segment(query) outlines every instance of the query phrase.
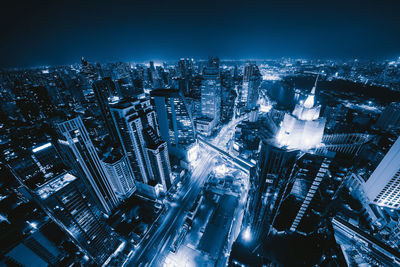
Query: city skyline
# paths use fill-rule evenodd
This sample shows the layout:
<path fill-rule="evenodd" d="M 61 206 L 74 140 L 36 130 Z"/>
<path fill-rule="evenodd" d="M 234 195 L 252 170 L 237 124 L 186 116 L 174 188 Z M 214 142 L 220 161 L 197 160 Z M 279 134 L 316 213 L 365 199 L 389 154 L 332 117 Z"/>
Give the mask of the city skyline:
<path fill-rule="evenodd" d="M 400 266 L 400 25 L 397 20 L 400 3 L 392 0 L 284 1 L 158 1 L 30 1 L 16 0 L 0 10 L 0 24 L 5 27 L 0 52 L 0 265 L 29 267 L 66 266 L 232 267 L 317 266 Z"/>

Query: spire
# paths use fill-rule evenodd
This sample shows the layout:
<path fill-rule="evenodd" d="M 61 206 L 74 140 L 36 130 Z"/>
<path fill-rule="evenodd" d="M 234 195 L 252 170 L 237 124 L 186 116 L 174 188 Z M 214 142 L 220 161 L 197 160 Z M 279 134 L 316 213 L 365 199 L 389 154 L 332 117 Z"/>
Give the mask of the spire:
<path fill-rule="evenodd" d="M 316 89 L 319 76 L 319 72 L 316 78 L 315 82 L 310 94 L 312 95 L 316 95 L 315 94 Z"/>

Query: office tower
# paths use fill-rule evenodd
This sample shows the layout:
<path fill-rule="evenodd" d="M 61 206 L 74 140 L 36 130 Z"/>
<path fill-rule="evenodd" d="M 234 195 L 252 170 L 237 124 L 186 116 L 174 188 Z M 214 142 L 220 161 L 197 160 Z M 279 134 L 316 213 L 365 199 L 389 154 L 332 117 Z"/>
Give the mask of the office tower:
<path fill-rule="evenodd" d="M 130 170 L 128 160 L 125 155 L 118 154 L 115 157 L 111 155 L 101 160 L 105 163 L 104 164 L 105 168 L 110 178 L 111 185 L 113 186 L 114 190 L 120 199 L 125 199 L 131 196 L 135 192 L 136 188 L 132 174 Z"/>
<path fill-rule="evenodd" d="M 111 183 L 103 164 L 99 157 L 86 129 L 80 117 L 58 124 L 57 127 L 60 134 L 60 138 L 58 142 L 63 151 L 63 156 L 65 159 L 74 170 L 74 175 L 75 174 L 84 179 L 87 185 L 91 190 L 97 202 L 105 213 L 109 213 L 118 205 L 119 201 L 111 185 Z"/>
<path fill-rule="evenodd" d="M 278 210 L 283 197 L 289 185 L 289 178 L 299 150 L 289 150 L 280 147 L 272 140 L 262 140 L 260 143 L 259 156 L 255 172 L 252 172 L 250 177 L 251 185 L 249 193 L 248 216 L 247 223 L 254 239 L 260 238 L 268 233 L 273 223 L 274 218 Z"/>
<path fill-rule="evenodd" d="M 371 202 L 372 202 L 379 206 L 383 206 L 395 209 L 399 209 L 400 201 L 400 138 L 398 138 L 379 164 L 372 174 L 368 179 L 364 185 L 364 191 Z"/>
<path fill-rule="evenodd" d="M 153 122 L 147 120 L 147 114 L 154 113 L 154 111 L 143 102 L 138 100 L 133 103 L 129 101 L 118 102 L 110 106 L 114 122 L 117 128 L 124 153 L 128 158 L 131 170 L 136 180 L 146 184 L 149 182 L 151 175 L 151 169 L 149 168 L 147 152 L 145 154 L 145 141 L 143 135 L 143 129 L 149 124 Z"/>
<path fill-rule="evenodd" d="M 106 260 L 117 248 L 119 241 L 115 235 L 104 221 L 100 212 L 94 204 L 86 186 L 81 181 L 79 178 L 67 172 L 55 177 L 52 180 L 38 188 L 34 192 L 36 201 L 38 202 L 47 214 L 74 242 L 78 246 L 99 265 L 103 264 Z"/>
<path fill-rule="evenodd" d="M 300 101 L 300 103 L 296 104 L 295 108 L 291 114 L 285 114 L 278 134 L 276 139 L 279 144 L 286 147 L 291 148 L 304 150 L 306 151 L 312 148 L 318 147 L 321 143 L 325 125 L 325 118 L 320 118 L 319 115 L 321 107 L 320 105 L 315 105 L 315 93 L 318 76 L 314 85 L 314 86 L 305 101 Z"/>
<path fill-rule="evenodd" d="M 186 96 L 190 96 L 192 92 L 191 91 L 191 81 L 194 71 L 194 64 L 193 59 L 185 58 L 181 58 L 178 62 L 177 70 L 179 78 L 179 88 L 183 93 Z"/>
<path fill-rule="evenodd" d="M 384 130 L 394 129 L 398 129 L 400 126 L 400 103 L 392 103 L 386 107 L 385 108 L 379 118 L 376 124 L 377 127 Z"/>
<path fill-rule="evenodd" d="M 104 79 L 94 81 L 92 84 L 93 90 L 97 100 L 102 116 L 109 134 L 111 139 L 114 143 L 118 142 L 118 135 L 114 125 L 110 111 L 109 104 L 109 100 L 115 95 L 113 95 L 116 91 L 115 85 L 111 78 L 102 78 Z"/>
<path fill-rule="evenodd" d="M 201 113 L 203 118 L 199 119 L 201 120 L 200 125 L 206 124 L 208 127 L 198 127 L 199 132 L 200 130 L 204 135 L 209 135 L 215 130 L 215 126 L 219 124 L 220 120 L 221 94 L 221 88 L 219 68 L 219 58 L 210 58 L 207 65 L 203 71 L 203 79 L 201 87 Z"/>
<path fill-rule="evenodd" d="M 366 144 L 372 140 L 373 136 L 368 134 L 354 133 L 350 134 L 325 134 L 322 139 L 322 145 L 315 150 L 318 151 L 328 151 L 335 152 L 339 155 L 341 155 L 347 158 L 352 159 L 357 156 L 359 152 Z"/>
<path fill-rule="evenodd" d="M 259 92 L 258 92 L 261 85 L 261 75 L 259 70 L 256 64 L 254 63 L 249 63 L 244 66 L 243 81 L 242 88 L 242 92 L 243 90 L 241 102 L 245 103 L 246 109 L 250 109 L 254 108 L 257 104 L 258 96 L 259 96 Z"/>
<path fill-rule="evenodd" d="M 221 97 L 221 122 L 227 122 L 231 120 L 233 116 L 234 113 L 235 103 L 237 95 L 235 88 L 235 81 L 234 81 L 230 70 L 226 70 L 221 72 L 221 92 L 222 90 Z"/>
<path fill-rule="evenodd" d="M 168 145 L 168 151 L 175 156 L 180 157 L 187 158 L 187 151 L 196 141 L 196 133 L 193 120 L 192 115 L 189 111 L 186 100 L 181 91 L 173 89 L 157 89 L 151 91 L 152 103 L 156 111 L 161 137 Z"/>
<path fill-rule="evenodd" d="M 133 175 L 139 193 L 145 194 L 151 197 L 156 197 L 158 194 L 158 189 L 157 185 L 158 181 L 157 173 L 160 173 L 159 165 L 153 165 L 150 160 L 149 153 L 147 153 L 147 149 L 149 148 L 144 135 L 144 131 L 148 128 L 152 128 L 156 136 L 160 135 L 159 129 L 155 112 L 150 104 L 150 100 L 143 97 L 142 98 L 130 101 L 123 101 L 111 105 L 111 112 L 117 129 L 124 153 L 128 158 L 130 170 Z"/>
<path fill-rule="evenodd" d="M 168 152 L 167 146 L 166 142 L 161 140 L 161 139 L 156 133 L 154 129 L 148 126 L 144 131 L 144 135 L 146 142 L 146 148 L 151 166 L 153 167 L 153 172 L 154 178 L 158 183 L 162 185 L 165 192 L 171 188 L 173 182 L 171 180 L 171 170 Z"/>

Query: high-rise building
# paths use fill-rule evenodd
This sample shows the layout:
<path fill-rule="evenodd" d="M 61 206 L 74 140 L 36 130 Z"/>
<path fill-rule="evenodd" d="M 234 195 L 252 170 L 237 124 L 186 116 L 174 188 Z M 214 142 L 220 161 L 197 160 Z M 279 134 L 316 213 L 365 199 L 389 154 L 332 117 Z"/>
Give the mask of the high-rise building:
<path fill-rule="evenodd" d="M 194 64 L 193 59 L 185 58 L 181 58 L 178 63 L 177 70 L 179 78 L 179 88 L 183 93 L 186 97 L 187 96 L 191 95 L 191 79 L 193 75 L 194 71 Z"/>
<path fill-rule="evenodd" d="M 111 185 L 113 186 L 114 190 L 120 199 L 125 199 L 131 196 L 135 192 L 136 188 L 132 174 L 130 170 L 128 160 L 125 155 L 118 154 L 116 157 L 110 155 L 102 160 L 104 163 L 105 168 L 110 178 Z"/>
<path fill-rule="evenodd" d="M 299 150 L 288 150 L 284 148 L 280 148 L 273 140 L 262 140 L 260 143 L 259 156 L 255 172 L 251 173 L 251 185 L 249 193 L 248 219 L 247 223 L 254 239 L 260 238 L 268 233 L 272 225 L 275 216 L 286 190 L 288 189 L 290 175 L 295 162 Z"/>
<path fill-rule="evenodd" d="M 148 145 L 145 138 L 144 133 L 150 127 L 153 131 L 155 136 L 159 136 L 160 134 L 155 112 L 150 104 L 150 100 L 142 97 L 142 98 L 130 101 L 123 101 L 111 105 L 111 112 L 117 129 L 124 153 L 127 157 L 131 171 L 135 180 L 137 188 L 139 193 L 155 196 L 158 182 L 158 177 L 153 173 L 161 173 L 157 165 L 153 165 L 150 160 L 149 153 L 147 153 Z"/>
<path fill-rule="evenodd" d="M 400 209 L 400 138 L 398 138 L 382 160 L 372 174 L 368 179 L 364 185 L 364 191 L 370 201 L 374 203 L 379 206 L 383 206 L 395 209 Z"/>
<path fill-rule="evenodd" d="M 159 125 L 161 138 L 168 144 L 168 151 L 175 156 L 187 158 L 187 152 L 190 146 L 192 146 L 196 141 L 196 134 L 193 119 L 187 105 L 186 100 L 181 91 L 173 89 L 157 89 L 151 91 L 152 104 L 155 108 Z"/>
<path fill-rule="evenodd" d="M 78 246 L 99 265 L 103 264 L 110 255 L 115 251 L 119 244 L 118 238 L 105 223 L 100 211 L 94 204 L 86 186 L 80 181 L 82 180 L 67 172 L 55 177 L 52 180 L 38 188 L 33 192 L 36 200 L 41 206 L 47 214 L 74 242 Z"/>
<path fill-rule="evenodd" d="M 221 122 L 227 122 L 231 120 L 234 114 L 235 104 L 236 99 L 237 95 L 235 88 L 235 82 L 232 76 L 232 71 L 230 70 L 222 70 L 221 73 Z"/>
<path fill-rule="evenodd" d="M 97 100 L 102 116 L 109 134 L 113 142 L 118 142 L 118 135 L 113 122 L 109 106 L 109 100 L 115 95 L 113 95 L 116 90 L 114 82 L 109 78 L 102 78 L 104 79 L 94 81 L 92 84 L 93 90 Z"/>
<path fill-rule="evenodd" d="M 285 115 L 276 139 L 279 144 L 286 147 L 296 149 L 307 150 L 318 147 L 321 143 L 323 135 L 326 120 L 322 117 L 319 117 L 321 106 L 319 105 L 315 105 L 315 92 L 317 83 L 317 79 L 314 86 L 305 101 L 300 101 L 300 103 L 296 105 L 291 115 L 287 113 Z"/>
<path fill-rule="evenodd" d="M 154 129 L 148 126 L 144 131 L 144 135 L 146 142 L 146 148 L 151 166 L 153 167 L 153 177 L 158 183 L 162 185 L 165 192 L 171 188 L 173 182 L 171 180 L 171 170 L 168 152 L 167 146 L 166 142 L 161 140 L 161 139 L 156 133 Z"/>
<path fill-rule="evenodd" d="M 364 147 L 364 145 L 371 141 L 373 136 L 368 134 L 354 133 L 350 134 L 328 134 L 330 135 L 324 134 L 322 139 L 323 145 L 315 150 L 320 152 L 328 150 L 328 151 L 335 152 L 338 154 L 351 159 L 358 155 L 359 151 Z"/>
<path fill-rule="evenodd" d="M 110 213 L 119 203 L 117 196 L 112 187 L 110 180 L 103 163 L 100 159 L 85 127 L 80 117 L 58 124 L 57 127 L 60 134 L 60 138 L 58 142 L 63 152 L 63 156 L 65 160 L 74 170 L 76 175 L 83 178 L 88 186 L 91 190 L 97 202 L 105 213 Z"/>
<path fill-rule="evenodd" d="M 205 121 L 211 124 L 208 128 L 204 128 L 205 130 L 210 131 L 214 131 L 215 126 L 219 124 L 220 120 L 221 96 L 221 88 L 219 68 L 219 62 L 218 58 L 210 58 L 207 65 L 203 71 L 203 79 L 201 87 L 201 112 L 202 116 L 206 118 Z M 201 126 L 198 130 L 203 132 L 203 134 L 208 135 L 212 132 L 205 132 Z"/>
<path fill-rule="evenodd" d="M 380 116 L 376 124 L 376 126 L 380 128 L 385 130 L 392 129 L 396 129 L 400 128 L 400 103 L 392 103 L 386 107 Z"/>
<path fill-rule="evenodd" d="M 254 63 L 249 63 L 244 66 L 243 78 L 242 91 L 242 97 L 241 102 L 245 103 L 246 109 L 251 109 L 255 107 L 256 106 L 259 94 L 259 89 L 261 85 L 261 75 L 259 70 L 256 64 Z"/>
<path fill-rule="evenodd" d="M 293 180 L 293 185 L 290 194 L 294 196 L 296 200 L 296 212 L 294 217 L 291 221 L 290 231 L 296 231 L 306 214 L 310 208 L 311 202 L 315 202 L 316 194 L 320 185 L 322 180 L 328 177 L 328 169 L 330 165 L 332 156 L 319 155 L 306 153 L 296 163 L 295 171 L 292 175 L 291 180 Z"/>

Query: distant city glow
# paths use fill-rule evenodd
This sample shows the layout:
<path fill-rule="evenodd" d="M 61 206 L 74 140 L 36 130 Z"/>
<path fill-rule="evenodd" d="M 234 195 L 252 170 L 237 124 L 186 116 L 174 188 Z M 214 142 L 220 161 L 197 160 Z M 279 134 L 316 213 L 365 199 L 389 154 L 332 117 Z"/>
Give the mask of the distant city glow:
<path fill-rule="evenodd" d="M 277 75 L 273 74 L 272 74 L 264 74 L 262 77 L 263 80 L 266 81 L 277 81 L 282 79 Z"/>
<path fill-rule="evenodd" d="M 51 146 L 53 144 L 49 143 L 47 143 L 45 144 L 40 146 L 31 150 L 33 151 L 31 152 L 35 153 Z"/>

